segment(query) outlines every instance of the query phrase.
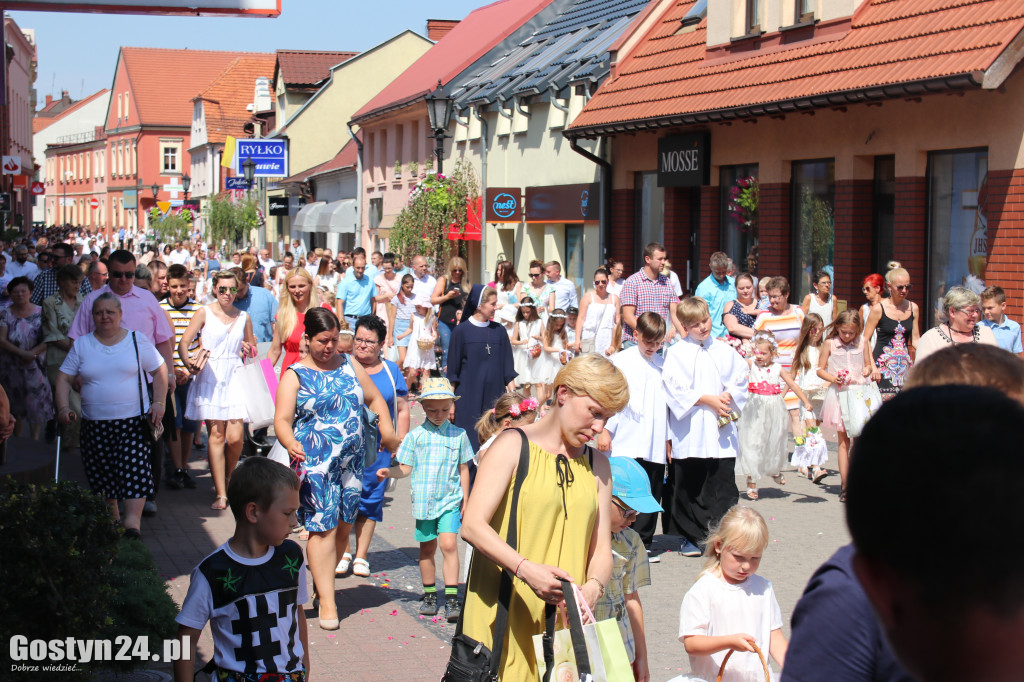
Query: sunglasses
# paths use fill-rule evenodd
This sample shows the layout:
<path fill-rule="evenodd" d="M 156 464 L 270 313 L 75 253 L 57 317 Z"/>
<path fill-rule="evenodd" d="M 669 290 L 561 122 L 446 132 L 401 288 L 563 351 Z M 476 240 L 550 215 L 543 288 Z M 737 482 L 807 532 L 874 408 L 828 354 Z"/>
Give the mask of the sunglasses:
<path fill-rule="evenodd" d="M 625 506 L 616 500 L 614 498 L 612 501 L 615 506 L 619 508 L 622 513 L 625 520 L 628 520 L 637 516 L 638 512 Z"/>
<path fill-rule="evenodd" d="M 868 292 L 872 290 L 872 287 L 870 287 L 866 286 L 861 288 L 862 292 Z"/>
<path fill-rule="evenodd" d="M 109 278 L 120 279 L 132 279 L 136 276 L 134 272 L 127 272 L 109 271 Z"/>
<path fill-rule="evenodd" d="M 542 273 L 532 273 L 531 271 L 530 276 L 531 277 L 538 277 L 542 276 Z"/>
<path fill-rule="evenodd" d="M 595 280 L 594 283 L 595 286 L 603 285 L 607 284 L 607 280 Z"/>
<path fill-rule="evenodd" d="M 456 268 L 451 271 L 453 274 L 456 273 L 464 274 L 464 270 L 460 268 Z"/>
<path fill-rule="evenodd" d="M 909 285 L 890 285 L 890 289 L 895 289 L 901 291 L 907 291 L 911 290 L 912 285 L 908 284 Z"/>
<path fill-rule="evenodd" d="M 233 294 L 237 293 L 237 287 L 226 287 L 222 286 L 217 288 L 220 294 L 225 294 L 229 293 Z"/>

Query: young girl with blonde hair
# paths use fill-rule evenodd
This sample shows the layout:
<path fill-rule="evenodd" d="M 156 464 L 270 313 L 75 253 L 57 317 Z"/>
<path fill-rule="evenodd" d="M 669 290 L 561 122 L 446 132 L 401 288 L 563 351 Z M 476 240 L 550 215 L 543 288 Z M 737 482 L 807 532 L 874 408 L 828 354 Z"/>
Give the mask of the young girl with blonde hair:
<path fill-rule="evenodd" d="M 551 384 L 563 365 L 562 352 L 568 345 L 568 337 L 566 332 L 567 316 L 563 309 L 554 309 L 549 316 L 546 327 L 542 335 L 542 352 L 539 357 L 535 377 L 540 386 L 538 393 L 538 399 L 543 404 L 549 397 Z"/>
<path fill-rule="evenodd" d="M 527 396 L 531 395 L 532 385 L 539 381 L 540 357 L 542 350 L 543 322 L 538 315 L 536 305 L 531 296 L 523 296 L 516 314 L 516 321 L 510 342 L 513 346 L 514 362 L 514 367 L 517 373 L 516 381 L 517 385 L 522 386 L 524 392 Z"/>
<path fill-rule="evenodd" d="M 494 406 L 483 414 L 477 422 L 476 429 L 479 441 L 481 445 L 474 460 L 478 465 L 484 456 L 487 449 L 496 437 L 503 431 L 510 428 L 517 428 L 535 421 L 537 415 L 538 401 L 513 390 L 503 394 L 496 400 Z"/>
<path fill-rule="evenodd" d="M 726 654 L 733 650 L 721 682 L 760 682 L 766 678 L 754 646 L 783 666 L 788 643 L 783 633 L 781 612 L 770 581 L 756 574 L 770 535 L 764 518 L 751 508 L 735 504 L 711 530 L 706 542 L 704 566 L 696 582 L 686 594 L 681 605 L 679 637 L 688 654 L 692 673 L 705 680 L 715 680 Z"/>

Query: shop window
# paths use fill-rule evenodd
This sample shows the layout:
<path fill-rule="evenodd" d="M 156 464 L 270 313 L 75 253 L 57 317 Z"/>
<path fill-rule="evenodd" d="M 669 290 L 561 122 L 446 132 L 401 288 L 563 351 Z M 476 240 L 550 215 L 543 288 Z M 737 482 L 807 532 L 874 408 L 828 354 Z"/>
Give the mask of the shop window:
<path fill-rule="evenodd" d="M 635 224 L 637 228 L 635 232 L 635 254 L 634 271 L 639 270 L 644 264 L 642 253 L 646 245 L 652 242 L 664 243 L 664 188 L 657 186 L 657 172 L 647 172 L 637 173 L 635 179 Z"/>
<path fill-rule="evenodd" d="M 583 240 L 584 228 L 582 224 L 570 224 L 565 226 L 565 243 L 566 247 L 565 258 L 565 269 L 564 276 L 573 281 L 578 291 L 584 291 L 584 261 Z"/>
<path fill-rule="evenodd" d="M 880 156 L 875 158 L 874 165 L 873 198 L 872 208 L 873 212 L 873 271 L 881 274 L 887 272 L 887 264 L 897 256 L 895 238 L 895 156 Z"/>
<path fill-rule="evenodd" d="M 732 166 L 723 166 L 720 170 L 720 248 L 733 260 L 739 272 L 746 271 L 757 276 L 759 232 L 758 219 L 759 189 L 757 164 L 744 164 Z"/>
<path fill-rule="evenodd" d="M 814 273 L 820 270 L 828 273 L 834 282 L 841 278 L 857 277 L 858 273 L 834 273 L 833 261 L 834 239 L 834 159 L 792 162 L 792 200 L 791 204 L 792 234 L 792 269 L 790 302 L 800 302 L 811 290 L 811 281 Z"/>
<path fill-rule="evenodd" d="M 923 302 L 929 307 L 928 327 L 936 323 L 936 311 L 949 287 L 964 286 L 978 293 L 984 289 L 987 263 L 987 217 L 985 207 L 988 154 L 986 149 L 929 153 L 928 162 L 929 202 L 928 222 L 929 234 L 928 300 Z"/>

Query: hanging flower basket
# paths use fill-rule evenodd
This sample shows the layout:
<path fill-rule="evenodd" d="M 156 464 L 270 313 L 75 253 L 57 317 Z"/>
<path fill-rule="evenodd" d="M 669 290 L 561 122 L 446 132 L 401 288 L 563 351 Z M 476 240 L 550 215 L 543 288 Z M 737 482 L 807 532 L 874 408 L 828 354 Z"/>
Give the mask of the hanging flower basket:
<path fill-rule="evenodd" d="M 756 233 L 759 205 L 759 183 L 757 177 L 750 176 L 740 178 L 729 188 L 728 212 L 739 222 L 743 232 L 750 230 Z"/>

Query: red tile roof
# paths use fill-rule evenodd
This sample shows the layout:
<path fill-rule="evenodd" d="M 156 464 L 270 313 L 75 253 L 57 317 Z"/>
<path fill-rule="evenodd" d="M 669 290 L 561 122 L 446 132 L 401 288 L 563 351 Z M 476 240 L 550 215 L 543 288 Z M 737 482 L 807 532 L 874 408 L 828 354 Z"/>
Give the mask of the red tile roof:
<path fill-rule="evenodd" d="M 243 56 L 259 56 L 254 53 L 127 47 L 121 47 L 121 54 L 132 90 L 136 112 L 143 125 L 162 124 L 191 126 L 193 112 L 193 98 L 203 90 L 237 58 Z"/>
<path fill-rule="evenodd" d="M 105 88 L 83 99 L 76 101 L 66 109 L 55 115 L 49 116 L 40 116 L 39 114 L 55 105 L 60 103 L 60 100 L 54 100 L 50 107 L 46 107 L 35 115 L 33 119 L 33 134 L 40 132 L 55 122 L 60 120 L 98 98 L 109 93 L 109 89 Z"/>
<path fill-rule="evenodd" d="M 764 35 L 761 50 L 743 53 L 740 46 L 706 49 L 706 19 L 692 32 L 678 34 L 681 19 L 694 4 L 693 0 L 663 0 L 664 13 L 628 55 L 621 55 L 613 78 L 603 84 L 565 134 L 574 137 L 661 125 L 678 125 L 875 99 L 921 94 L 934 90 L 980 86 L 985 74 L 1024 27 L 1024 3 L 1005 0 L 865 0 L 850 20 L 817 26 L 815 38 L 786 45 L 778 37 Z M 1013 69 L 1013 62 L 992 77 L 1000 80 Z"/>
<path fill-rule="evenodd" d="M 357 121 L 403 106 L 425 96 L 436 87 L 439 78 L 445 84 L 465 69 L 549 4 L 553 0 L 500 0 L 473 11 L 408 68 L 358 111 L 352 118 Z"/>
<path fill-rule="evenodd" d="M 274 73 L 275 80 L 280 76 L 286 86 L 295 87 L 317 87 L 330 76 L 331 68 L 359 54 L 358 52 L 312 51 L 304 50 L 276 50 L 277 64 Z"/>
<path fill-rule="evenodd" d="M 254 100 L 255 80 L 260 77 L 271 78 L 275 64 L 275 55 L 270 54 L 237 57 L 202 93 L 195 98 L 204 100 L 204 111 L 208 143 L 223 143 L 227 135 L 239 137 L 244 135 L 243 125 L 251 120 L 252 114 L 245 108 Z"/>
<path fill-rule="evenodd" d="M 338 153 L 335 157 L 318 165 L 305 170 L 279 181 L 279 184 L 304 182 L 315 176 L 338 170 L 357 167 L 357 144 L 350 140 Z"/>

